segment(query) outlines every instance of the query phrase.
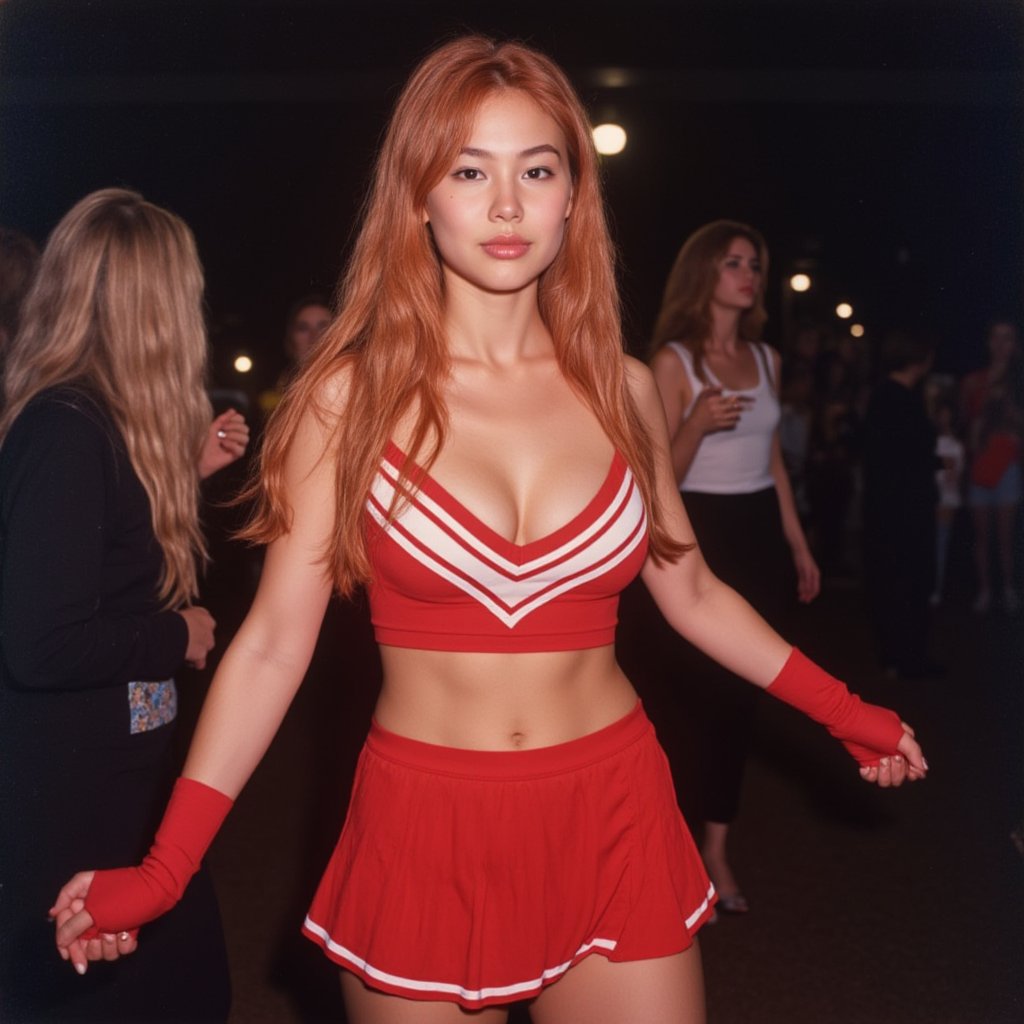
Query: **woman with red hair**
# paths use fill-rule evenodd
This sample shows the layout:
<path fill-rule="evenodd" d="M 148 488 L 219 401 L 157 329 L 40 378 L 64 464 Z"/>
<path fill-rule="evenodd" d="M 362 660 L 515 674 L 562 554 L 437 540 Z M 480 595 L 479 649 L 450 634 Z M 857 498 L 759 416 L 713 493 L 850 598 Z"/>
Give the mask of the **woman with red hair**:
<path fill-rule="evenodd" d="M 269 545 L 253 607 L 219 666 L 185 767 L 149 855 L 139 867 L 75 875 L 53 906 L 61 951 L 84 970 L 92 931 L 143 925 L 173 903 L 266 748 L 306 670 L 330 594 L 366 584 L 385 675 L 341 837 L 305 921 L 304 932 L 341 966 L 348 1017 L 355 1022 L 507 1019 L 507 1003 L 528 998 L 536 1022 L 703 1019 L 703 988 L 695 935 L 716 899 L 675 803 L 665 758 L 613 651 L 618 592 L 640 572 L 674 626 L 737 673 L 817 716 L 852 747 L 868 780 L 891 786 L 926 772 L 919 747 L 894 713 L 863 704 L 792 649 L 703 565 L 674 483 L 658 394 L 648 370 L 623 354 L 612 261 L 588 119 L 565 76 L 549 59 L 523 46 L 468 36 L 442 47 L 421 63 L 401 95 L 382 148 L 362 227 L 340 293 L 339 312 L 267 428 L 250 536 Z"/>

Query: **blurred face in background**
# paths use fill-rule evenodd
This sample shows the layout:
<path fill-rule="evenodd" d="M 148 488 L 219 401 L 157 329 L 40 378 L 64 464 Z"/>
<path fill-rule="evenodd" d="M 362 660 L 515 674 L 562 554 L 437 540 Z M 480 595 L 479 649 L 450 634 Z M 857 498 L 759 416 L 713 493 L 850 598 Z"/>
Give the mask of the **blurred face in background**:
<path fill-rule="evenodd" d="M 331 311 L 326 307 L 319 304 L 311 304 L 300 309 L 292 320 L 286 340 L 286 351 L 296 363 L 304 363 L 331 320 Z"/>
<path fill-rule="evenodd" d="M 737 237 L 731 241 L 725 254 L 719 262 L 719 278 L 712 297 L 712 304 L 722 308 L 743 310 L 752 308 L 760 292 L 762 284 L 762 271 L 759 253 L 753 244 L 745 237 Z"/>

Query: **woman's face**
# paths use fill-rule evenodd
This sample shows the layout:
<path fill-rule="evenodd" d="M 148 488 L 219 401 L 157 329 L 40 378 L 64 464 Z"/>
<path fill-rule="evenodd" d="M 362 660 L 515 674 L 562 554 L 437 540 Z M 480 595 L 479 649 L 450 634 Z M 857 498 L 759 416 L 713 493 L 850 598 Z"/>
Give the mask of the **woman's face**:
<path fill-rule="evenodd" d="M 745 310 L 753 307 L 762 288 L 762 272 L 759 254 L 754 245 L 745 237 L 737 237 L 730 242 L 725 254 L 719 261 L 719 276 L 712 298 L 712 304 L 724 309 Z"/>
<path fill-rule="evenodd" d="M 297 363 L 304 363 L 314 346 L 330 322 L 332 314 L 327 307 L 317 304 L 313 304 L 301 308 L 293 319 L 286 345 L 288 352 Z"/>
<path fill-rule="evenodd" d="M 423 218 L 430 225 L 449 288 L 467 287 L 495 294 L 512 293 L 533 285 L 559 252 L 572 203 L 572 184 L 565 137 L 556 122 L 523 92 L 508 90 L 492 94 L 481 106 L 466 143 L 442 180 L 428 193 Z"/>

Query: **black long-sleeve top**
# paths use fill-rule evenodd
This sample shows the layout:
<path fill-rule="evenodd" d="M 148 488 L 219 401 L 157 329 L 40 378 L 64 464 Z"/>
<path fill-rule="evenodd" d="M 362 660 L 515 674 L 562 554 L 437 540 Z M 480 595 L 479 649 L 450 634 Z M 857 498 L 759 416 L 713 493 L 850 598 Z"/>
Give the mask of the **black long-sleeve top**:
<path fill-rule="evenodd" d="M 863 436 L 865 528 L 869 531 L 917 533 L 921 523 L 932 522 L 938 497 L 935 474 L 939 464 L 935 453 L 936 431 L 928 416 L 920 392 L 887 378 L 880 382 L 872 394 L 864 421 Z"/>
<path fill-rule="evenodd" d="M 162 813 L 174 773 L 174 686 L 166 682 L 180 668 L 187 649 L 188 629 L 181 615 L 161 608 L 157 596 L 163 556 L 153 532 L 149 499 L 128 458 L 120 433 L 102 402 L 83 388 L 66 386 L 41 393 L 20 414 L 0 447 L 0 973 L 17 972 L 16 992 L 26 993 L 34 984 L 52 990 L 44 994 L 73 1017 L 79 1005 L 48 972 L 53 938 L 44 916 L 59 889 L 75 871 L 137 863 L 147 850 Z M 163 954 L 133 964 L 127 990 L 92 988 L 84 994 L 83 1012 L 90 1017 L 108 996 L 111 1021 L 144 1017 L 138 993 L 156 993 L 169 961 Z M 217 929 L 216 915 L 202 892 L 183 917 L 178 910 L 151 927 L 160 951 L 184 949 L 197 927 Z"/>
<path fill-rule="evenodd" d="M 166 679 L 180 667 L 188 644 L 187 624 L 174 612 L 160 609 L 156 596 L 163 557 L 152 529 L 149 499 L 130 463 L 119 432 L 101 401 L 82 388 L 64 386 L 43 392 L 17 417 L 0 449 L 0 736 L 18 725 L 18 706 L 33 707 L 31 717 L 38 726 L 53 714 L 70 726 L 77 711 L 113 715 L 128 728 L 127 682 Z M 60 699 L 92 692 L 89 700 Z M 121 727 L 110 721 L 115 735 Z"/>

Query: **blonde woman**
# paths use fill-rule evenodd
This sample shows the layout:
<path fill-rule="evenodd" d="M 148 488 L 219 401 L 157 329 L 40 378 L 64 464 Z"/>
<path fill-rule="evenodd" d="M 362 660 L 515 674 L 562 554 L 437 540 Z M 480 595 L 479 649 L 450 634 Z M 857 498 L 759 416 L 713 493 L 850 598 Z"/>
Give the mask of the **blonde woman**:
<path fill-rule="evenodd" d="M 244 449 L 248 431 L 235 413 L 213 422 L 203 385 L 207 347 L 201 308 L 203 278 L 191 233 L 182 221 L 131 192 L 107 189 L 85 197 L 62 219 L 49 239 L 8 355 L 0 439 L 0 838 L 0 989 L 5 1020 L 223 1020 L 228 1000 L 224 949 L 213 891 L 204 877 L 177 910 L 151 929 L 116 979 L 102 968 L 80 979 L 54 958 L 45 915 L 55 888 L 82 857 L 110 866 L 141 855 L 169 790 L 169 750 L 176 710 L 175 674 L 186 662 L 201 668 L 214 642 L 214 622 L 208 611 L 192 604 L 197 592 L 197 562 L 205 553 L 197 515 L 198 475 L 222 467 Z M 87 951 L 92 959 L 113 959 L 136 948 L 136 936 L 125 931 L 98 936 Z"/>
<path fill-rule="evenodd" d="M 671 476 L 660 404 L 649 372 L 624 356 L 596 158 L 586 116 L 563 71 L 525 46 L 467 36 L 439 48 L 412 74 L 388 129 L 336 317 L 274 414 L 264 446 L 255 534 L 270 543 L 254 604 L 218 668 L 191 750 L 149 855 L 137 867 L 79 873 L 63 887 L 54 906 L 58 948 L 80 966 L 93 929 L 139 926 L 174 906 L 217 828 L 271 740 L 307 668 L 331 593 L 366 582 L 385 678 L 360 763 L 345 828 L 305 920 L 304 933 L 340 966 L 348 1021 L 357 1024 L 507 1020 L 509 1002 L 528 998 L 536 1024 L 701 1021 L 704 993 L 696 936 L 715 898 L 675 802 L 666 761 L 613 647 L 618 593 L 639 572 L 674 626 L 748 678 L 787 700 L 825 688 L 850 715 L 825 716 L 839 736 L 860 738 L 864 778 L 886 785 L 924 776 L 920 749 L 895 714 L 861 704 L 798 655 L 703 565 Z"/>

